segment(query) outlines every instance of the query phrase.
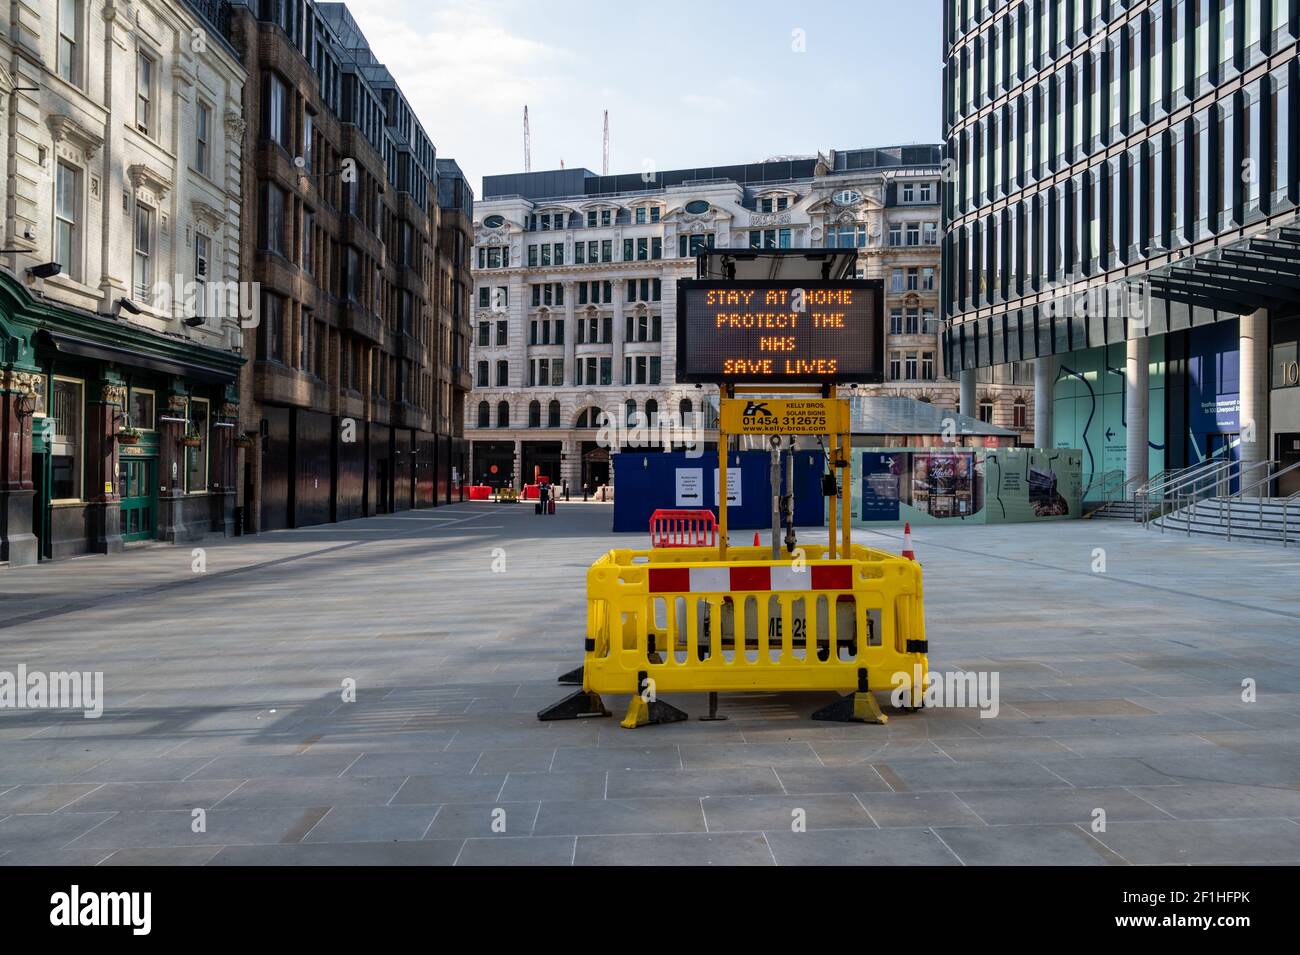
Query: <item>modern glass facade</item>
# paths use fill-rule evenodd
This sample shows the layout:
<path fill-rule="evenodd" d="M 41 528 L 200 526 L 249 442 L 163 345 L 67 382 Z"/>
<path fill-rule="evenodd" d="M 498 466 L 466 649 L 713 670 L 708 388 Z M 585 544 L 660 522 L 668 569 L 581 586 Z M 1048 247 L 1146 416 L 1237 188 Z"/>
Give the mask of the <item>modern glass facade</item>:
<path fill-rule="evenodd" d="M 1282 0 L 946 0 L 944 110 L 950 180 L 946 191 L 943 292 L 950 369 L 969 368 L 1123 340 L 1122 328 L 1089 328 L 1084 315 L 1041 315 L 1038 307 L 1062 295 L 1119 282 L 1273 223 L 1294 219 L 1297 200 L 1297 1 Z"/>
<path fill-rule="evenodd" d="M 1079 386 L 1059 369 L 1097 365 L 1099 395 L 1109 375 L 1129 343 L 1144 338 L 1150 351 L 1152 469 L 1181 466 L 1202 457 L 1216 435 L 1184 433 L 1197 417 L 1188 364 L 1202 343 L 1187 338 L 1195 328 L 1257 314 L 1276 322 L 1296 308 L 1300 268 L 1297 41 L 1300 2 L 1284 0 L 945 0 L 944 126 L 947 152 L 942 275 L 945 356 L 954 373 L 1030 359 L 1053 358 L 1057 404 Z M 1080 437 L 1058 417 L 1055 446 L 1080 447 Z M 1107 441 L 1123 443 L 1123 431 L 1106 427 Z M 1098 468 L 1106 455 L 1098 438 Z"/>

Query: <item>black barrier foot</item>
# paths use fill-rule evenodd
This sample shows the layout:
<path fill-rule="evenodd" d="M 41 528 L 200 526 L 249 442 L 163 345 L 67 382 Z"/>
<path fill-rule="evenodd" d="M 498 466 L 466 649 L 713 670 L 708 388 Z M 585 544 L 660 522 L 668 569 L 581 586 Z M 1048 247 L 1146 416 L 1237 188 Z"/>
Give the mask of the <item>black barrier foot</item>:
<path fill-rule="evenodd" d="M 606 717 L 611 715 L 605 707 L 599 695 L 593 692 L 578 690 L 537 714 L 540 721 L 580 719 L 590 717 Z"/>
<path fill-rule="evenodd" d="M 812 714 L 812 719 L 824 721 L 869 723 L 884 724 L 889 720 L 881 711 L 873 695 L 869 692 L 849 694 Z"/>
<path fill-rule="evenodd" d="M 638 695 L 631 698 L 625 718 L 619 724 L 625 728 L 634 728 L 642 726 L 686 721 L 689 714 L 662 700 L 647 701 Z"/>
<path fill-rule="evenodd" d="M 557 682 L 562 685 L 569 685 L 582 686 L 584 678 L 584 666 L 580 665 L 579 667 L 565 673 L 558 678 Z"/>
<path fill-rule="evenodd" d="M 884 724 L 888 722 L 888 718 L 881 711 L 873 695 L 869 690 L 868 674 L 866 668 L 858 668 L 858 690 L 811 714 L 814 720 L 845 722 L 854 722 Z"/>

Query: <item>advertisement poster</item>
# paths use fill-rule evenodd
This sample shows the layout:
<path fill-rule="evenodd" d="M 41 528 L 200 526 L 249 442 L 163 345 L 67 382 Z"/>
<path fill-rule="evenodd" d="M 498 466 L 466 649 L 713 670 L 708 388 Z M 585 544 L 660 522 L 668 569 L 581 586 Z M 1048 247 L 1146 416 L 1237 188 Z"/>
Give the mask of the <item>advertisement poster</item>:
<path fill-rule="evenodd" d="M 917 510 L 937 518 L 965 517 L 974 513 L 973 454 L 968 452 L 932 451 L 922 452 L 913 452 L 912 504 Z"/>
<path fill-rule="evenodd" d="M 675 503 L 678 508 L 704 507 L 703 490 L 703 468 L 677 468 L 675 471 L 676 483 Z"/>
<path fill-rule="evenodd" d="M 987 453 L 985 459 L 986 496 L 989 523 L 1019 522 L 1062 518 L 1079 517 L 1081 510 L 1081 454 L 1078 450 L 1016 449 Z"/>
<path fill-rule="evenodd" d="M 741 482 L 741 470 L 729 467 L 727 474 L 727 502 L 729 507 L 742 505 Z M 718 494 L 719 482 L 719 469 L 714 468 L 714 482 L 715 496 L 714 505 L 718 506 L 720 502 Z"/>
<path fill-rule="evenodd" d="M 899 504 L 907 453 L 874 452 L 862 452 L 862 499 L 860 519 L 866 521 L 898 521 L 900 513 Z"/>

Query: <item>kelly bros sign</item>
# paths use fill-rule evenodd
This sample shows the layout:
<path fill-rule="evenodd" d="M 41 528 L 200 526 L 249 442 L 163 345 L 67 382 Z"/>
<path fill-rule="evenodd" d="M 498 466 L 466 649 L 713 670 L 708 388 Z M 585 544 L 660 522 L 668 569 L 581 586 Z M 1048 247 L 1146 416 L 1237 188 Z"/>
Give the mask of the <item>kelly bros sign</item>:
<path fill-rule="evenodd" d="M 881 282 L 862 280 L 826 281 L 720 281 L 680 280 L 677 287 L 677 378 L 686 382 L 872 382 L 882 380 L 883 315 Z"/>

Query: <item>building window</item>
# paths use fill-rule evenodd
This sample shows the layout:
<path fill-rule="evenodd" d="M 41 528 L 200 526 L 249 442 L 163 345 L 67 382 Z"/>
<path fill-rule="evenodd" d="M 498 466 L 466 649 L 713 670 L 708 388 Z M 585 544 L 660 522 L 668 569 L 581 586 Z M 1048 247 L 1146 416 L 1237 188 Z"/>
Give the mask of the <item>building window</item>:
<path fill-rule="evenodd" d="M 262 322 L 262 360 L 284 362 L 283 298 L 267 291 L 263 297 Z"/>
<path fill-rule="evenodd" d="M 530 402 L 528 410 L 528 428 L 541 428 L 541 406 L 539 401 L 534 400 Z"/>
<path fill-rule="evenodd" d="M 509 365 L 507 360 L 498 360 L 496 364 L 496 387 L 507 387 L 509 383 Z"/>
<path fill-rule="evenodd" d="M 148 135 L 152 135 L 153 127 L 153 96 L 155 65 L 154 59 L 144 52 L 140 50 L 137 55 L 137 77 L 136 118 L 137 130 Z"/>
<path fill-rule="evenodd" d="M 211 125 L 212 109 L 208 104 L 200 102 L 197 111 L 195 137 L 195 166 L 198 172 L 206 176 L 211 176 Z"/>
<path fill-rule="evenodd" d="M 146 204 L 137 202 L 136 207 L 134 239 L 134 285 L 136 297 L 146 304 L 152 300 L 153 268 L 154 209 Z"/>
<path fill-rule="evenodd" d="M 978 416 L 980 421 L 986 423 L 992 423 L 993 419 L 994 404 L 990 399 L 980 400 L 978 407 Z"/>
<path fill-rule="evenodd" d="M 264 196 L 262 210 L 261 246 L 265 250 L 284 255 L 285 195 L 282 189 L 269 182 L 264 185 Z"/>
<path fill-rule="evenodd" d="M 548 405 L 547 428 L 559 428 L 561 425 L 561 406 L 559 400 L 551 400 Z"/>
<path fill-rule="evenodd" d="M 55 203 L 55 260 L 62 265 L 64 273 L 74 280 L 81 280 L 80 243 L 78 224 L 80 217 L 80 173 L 76 168 L 60 160 L 56 166 Z"/>
<path fill-rule="evenodd" d="M 490 404 L 486 401 L 480 401 L 478 405 L 477 418 L 477 427 L 483 429 L 490 428 Z"/>
<path fill-rule="evenodd" d="M 187 472 L 186 477 L 186 489 L 188 493 L 198 493 L 207 491 L 209 431 L 209 404 L 207 400 L 194 398 L 190 402 L 190 429 L 199 435 L 201 443 L 198 447 L 186 447 Z"/>
<path fill-rule="evenodd" d="M 286 149 L 290 149 L 289 122 L 289 93 L 285 82 L 275 73 L 265 73 L 266 92 L 264 133 L 267 139 L 277 143 Z M 354 189 L 357 184 L 352 182 Z"/>
<path fill-rule="evenodd" d="M 934 352 L 923 352 L 921 358 L 921 378 L 924 380 L 934 380 L 935 376 L 934 356 Z"/>
<path fill-rule="evenodd" d="M 78 87 L 82 86 L 79 40 L 80 36 L 81 0 L 59 0 L 58 43 L 58 72 L 62 79 Z"/>
<path fill-rule="evenodd" d="M 152 390 L 134 389 L 130 390 L 129 407 L 129 424 L 133 427 L 140 430 L 155 430 L 155 394 Z"/>
<path fill-rule="evenodd" d="M 510 411 L 508 401 L 499 401 L 497 408 L 497 428 L 509 428 Z"/>
<path fill-rule="evenodd" d="M 489 387 L 489 362 L 485 360 L 477 361 L 476 387 L 483 388 Z"/>
<path fill-rule="evenodd" d="M 889 359 L 889 380 L 900 380 L 902 376 L 902 357 L 901 352 L 890 352 Z"/>
<path fill-rule="evenodd" d="M 1023 429 L 1027 427 L 1027 406 L 1025 401 L 1021 399 L 1017 399 L 1013 406 L 1013 426 L 1018 429 Z"/>
<path fill-rule="evenodd" d="M 50 410 L 54 420 L 51 450 L 51 482 L 50 495 L 52 500 L 80 500 L 82 496 L 83 397 L 84 385 L 80 380 L 55 378 L 53 382 Z"/>

